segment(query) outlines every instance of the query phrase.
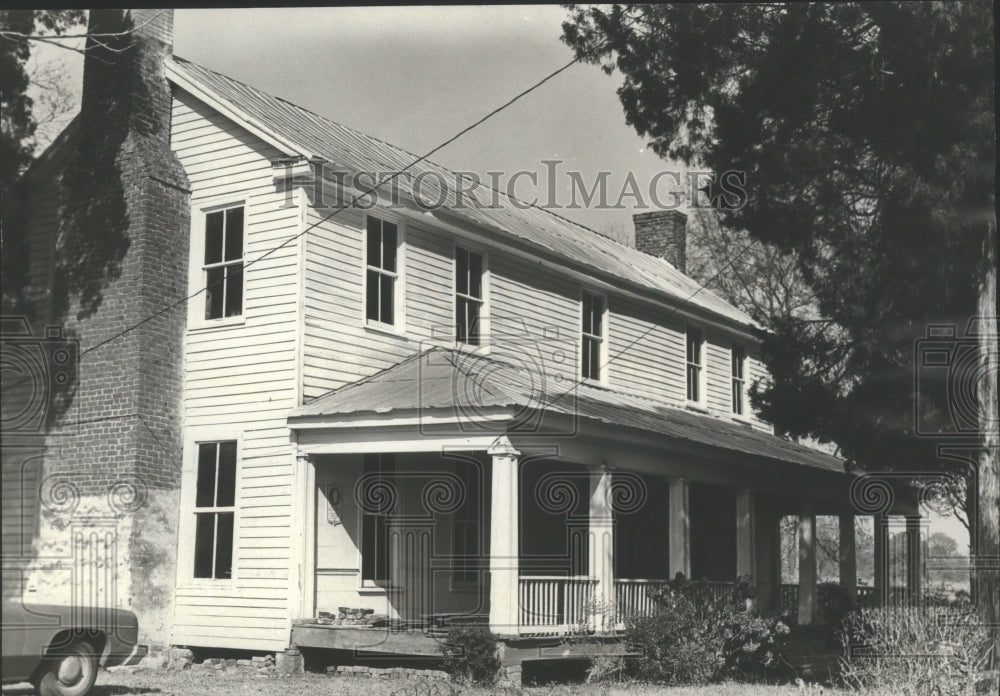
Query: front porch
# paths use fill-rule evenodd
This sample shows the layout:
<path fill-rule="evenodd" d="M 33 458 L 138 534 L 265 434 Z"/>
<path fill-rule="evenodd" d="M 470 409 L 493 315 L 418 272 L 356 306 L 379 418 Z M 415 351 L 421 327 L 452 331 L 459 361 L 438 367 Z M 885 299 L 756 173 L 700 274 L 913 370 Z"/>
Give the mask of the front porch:
<path fill-rule="evenodd" d="M 289 420 L 297 439 L 298 579 L 291 598 L 298 611 L 292 641 L 347 641 L 337 625 L 341 608 L 369 608 L 379 620 L 353 630 L 363 643 L 373 633 L 426 632 L 441 614 L 477 616 L 495 633 L 508 639 L 576 635 L 614 635 L 627 616 L 654 611 L 648 591 L 680 573 L 724 592 L 742 575 L 752 578 L 758 608 L 775 613 L 790 598 L 781 581 L 779 523 L 785 515 L 798 517 L 799 580 L 793 598 L 799 625 L 817 620 L 816 515 L 841 517 L 840 583 L 854 597 L 858 592 L 853 519 L 866 511 L 858 477 L 844 472 L 841 461 L 746 427 L 682 410 L 662 408 L 615 394 L 580 392 L 571 405 L 555 400 L 531 411 L 531 421 L 506 382 L 502 400 L 470 408 L 454 401 L 454 395 L 472 393 L 454 360 L 447 362 L 400 375 L 404 363 L 367 382 L 349 386 L 295 412 Z M 900 489 L 876 510 L 876 597 L 888 597 L 886 514 L 905 514 L 913 542 L 907 555 L 910 591 L 920 590 L 920 547 L 916 500 Z M 371 650 L 404 651 L 403 644 L 376 641 Z M 313 624 L 320 611 L 328 612 L 327 626 Z"/>

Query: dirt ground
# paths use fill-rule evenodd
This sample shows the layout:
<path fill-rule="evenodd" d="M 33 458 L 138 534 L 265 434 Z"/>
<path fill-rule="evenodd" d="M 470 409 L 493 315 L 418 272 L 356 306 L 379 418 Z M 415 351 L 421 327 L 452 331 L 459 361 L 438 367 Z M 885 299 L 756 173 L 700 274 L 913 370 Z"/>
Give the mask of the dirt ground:
<path fill-rule="evenodd" d="M 536 687 L 521 690 L 499 689 L 490 690 L 458 686 L 438 681 L 419 682 L 412 680 L 399 681 L 311 674 L 296 676 L 258 675 L 249 670 L 195 671 L 171 671 L 160 669 L 140 669 L 131 671 L 119 670 L 102 672 L 90 696 L 238 696 L 246 694 L 262 694 L 282 696 L 485 696 L 492 694 L 511 696 L 650 696 L 657 694 L 673 696 L 798 696 L 801 692 L 794 686 L 781 687 L 738 684 L 725 684 L 706 687 L 685 687 L 671 688 L 644 686 L 561 685 Z M 3 688 L 3 696 L 31 696 L 35 693 L 29 685 Z M 839 693 L 826 689 L 823 694 L 830 696 Z"/>

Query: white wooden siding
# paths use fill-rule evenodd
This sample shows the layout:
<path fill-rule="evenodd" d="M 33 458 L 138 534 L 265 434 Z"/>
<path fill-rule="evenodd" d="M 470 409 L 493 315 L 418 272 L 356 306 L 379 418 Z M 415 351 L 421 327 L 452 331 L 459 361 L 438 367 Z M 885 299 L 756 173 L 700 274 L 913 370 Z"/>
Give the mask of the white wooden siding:
<path fill-rule="evenodd" d="M 296 354 L 298 319 L 299 242 L 294 242 L 275 252 L 267 253 L 299 232 L 300 213 L 273 184 L 270 162 L 282 154 L 215 112 L 190 95 L 178 89 L 173 103 L 172 146 L 191 181 L 193 216 L 204 202 L 224 204 L 227 198 L 248 201 L 245 220 L 246 246 L 243 324 L 197 327 L 187 330 L 184 396 L 185 428 L 209 426 L 240 439 L 238 509 L 234 546 L 233 579 L 209 588 L 179 577 L 172 640 L 173 644 L 255 649 L 282 649 L 287 646 L 290 615 L 289 605 L 292 471 L 294 459 L 285 422 L 288 411 L 296 405 Z M 202 312 L 204 296 L 193 299 L 190 312 Z"/>

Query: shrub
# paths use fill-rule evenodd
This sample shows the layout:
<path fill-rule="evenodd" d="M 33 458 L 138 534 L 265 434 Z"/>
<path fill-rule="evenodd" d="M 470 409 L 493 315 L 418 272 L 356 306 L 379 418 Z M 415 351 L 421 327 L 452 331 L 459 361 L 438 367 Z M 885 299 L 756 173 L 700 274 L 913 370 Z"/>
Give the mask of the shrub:
<path fill-rule="evenodd" d="M 836 628 L 840 626 L 844 618 L 851 612 L 857 608 L 848 591 L 837 583 L 831 582 L 817 584 L 817 621 L 822 624 Z"/>
<path fill-rule="evenodd" d="M 757 616 L 748 607 L 747 599 L 753 596 L 753 586 L 746 577 L 733 586 L 712 585 L 702 582 L 691 582 L 679 577 L 653 595 L 658 610 L 651 616 L 629 618 L 626 624 L 626 641 L 640 656 L 636 662 L 635 676 L 648 681 L 670 684 L 706 684 L 728 678 L 742 678 L 759 675 L 776 661 L 775 647 L 778 637 L 788 632 L 788 628 L 778 620 Z"/>
<path fill-rule="evenodd" d="M 985 669 L 990 651 L 990 636 L 973 611 L 966 607 L 916 606 L 899 606 L 876 609 L 860 609 L 848 615 L 843 623 L 842 638 L 846 657 L 842 658 L 841 677 L 847 687 L 860 692 L 883 695 L 904 694 L 911 696 L 955 696 L 975 693 L 975 675 Z"/>
<path fill-rule="evenodd" d="M 445 645 L 445 669 L 455 681 L 470 682 L 483 685 L 490 685 L 495 683 L 501 664 L 498 654 L 498 644 L 495 636 L 488 629 L 454 627 L 449 630 Z"/>

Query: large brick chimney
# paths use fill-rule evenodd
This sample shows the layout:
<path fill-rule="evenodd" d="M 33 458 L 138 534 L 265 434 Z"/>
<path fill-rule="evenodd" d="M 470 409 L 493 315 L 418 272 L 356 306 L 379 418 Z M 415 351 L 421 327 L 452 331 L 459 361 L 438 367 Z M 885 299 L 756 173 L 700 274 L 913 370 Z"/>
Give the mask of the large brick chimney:
<path fill-rule="evenodd" d="M 39 553 L 68 560 L 38 572 L 30 582 L 38 598 L 132 608 L 140 617 L 140 640 L 155 645 L 167 642 L 173 608 L 178 494 L 182 453 L 183 342 L 187 316 L 184 303 L 164 312 L 164 308 L 187 293 L 190 189 L 183 169 L 170 148 L 171 92 L 163 67 L 172 52 L 173 10 L 92 10 L 89 17 L 81 111 L 58 186 L 60 205 L 49 321 L 80 342 L 78 378 L 56 398 L 59 408 L 48 431 L 40 497 Z M 92 576 L 78 566 L 84 556 L 99 569 Z M 55 504 L 45 499 L 57 491 L 72 504 Z M 80 587 L 80 577 L 87 577 L 93 586 Z"/>
<path fill-rule="evenodd" d="M 635 231 L 635 248 L 650 255 L 665 259 L 682 272 L 686 272 L 686 233 L 687 217 L 684 213 L 674 210 L 663 210 L 633 215 Z"/>

